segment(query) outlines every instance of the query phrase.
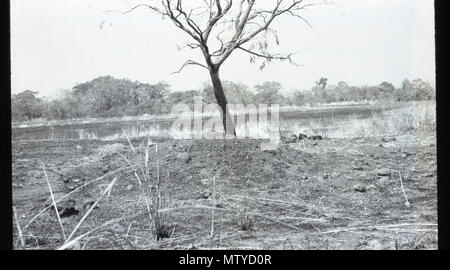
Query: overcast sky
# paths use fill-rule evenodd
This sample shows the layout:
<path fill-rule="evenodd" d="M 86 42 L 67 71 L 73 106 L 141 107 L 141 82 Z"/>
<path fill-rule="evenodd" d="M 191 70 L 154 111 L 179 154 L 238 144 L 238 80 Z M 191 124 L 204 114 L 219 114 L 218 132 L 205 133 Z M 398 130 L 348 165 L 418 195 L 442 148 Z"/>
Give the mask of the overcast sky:
<path fill-rule="evenodd" d="M 29 89 L 39 91 L 42 95 L 50 96 L 62 89 L 70 89 L 75 85 L 103 75 L 107 75 L 150 83 L 164 81 L 170 84 L 173 90 L 186 90 L 197 89 L 209 79 L 206 70 L 193 66 L 178 74 L 172 74 L 188 59 L 202 60 L 199 53 L 186 50 L 177 51 L 177 46 L 188 40 L 185 34 L 167 21 L 145 9 L 124 15 L 114 12 L 104 12 L 110 10 L 125 10 L 136 2 L 132 0 L 12 0 L 11 5 L 11 32 L 12 94 Z M 398 87 L 404 78 L 414 79 L 419 77 L 427 80 L 434 85 L 435 78 L 434 37 L 434 9 L 432 0 L 334 0 L 334 5 L 312 7 L 303 13 L 313 28 L 294 18 L 278 22 L 275 26 L 279 31 L 281 45 L 273 50 L 281 53 L 298 52 L 294 58 L 299 67 L 283 63 L 272 64 L 261 72 L 258 65 L 250 65 L 248 56 L 236 53 L 225 63 L 221 71 L 221 79 L 241 82 L 251 86 L 267 81 L 279 81 L 287 92 L 296 89 L 309 89 L 319 77 L 327 77 L 332 85 L 342 80 L 354 85 L 376 84 L 388 80 Z"/>

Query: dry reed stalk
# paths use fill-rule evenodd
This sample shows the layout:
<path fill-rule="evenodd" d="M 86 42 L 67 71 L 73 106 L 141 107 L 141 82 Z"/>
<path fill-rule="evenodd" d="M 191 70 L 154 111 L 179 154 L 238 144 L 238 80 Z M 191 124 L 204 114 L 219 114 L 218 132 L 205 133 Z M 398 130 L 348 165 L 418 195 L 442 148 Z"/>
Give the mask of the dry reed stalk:
<path fill-rule="evenodd" d="M 216 185 L 215 176 L 213 176 L 213 195 L 212 193 L 213 199 L 212 197 L 213 208 L 211 212 L 212 212 L 211 223 L 210 237 L 213 238 L 214 232 L 214 218 L 215 211 L 214 213 L 215 203 L 216 189 Z"/>
<path fill-rule="evenodd" d="M 142 183 L 141 178 L 139 176 L 135 167 L 136 166 L 132 164 L 124 155 L 119 152 L 116 151 L 116 153 L 122 157 L 128 164 L 133 170 L 133 172 L 138 181 L 138 182 L 141 186 Z"/>
<path fill-rule="evenodd" d="M 121 128 L 125 136 L 128 141 L 128 142 L 130 145 L 133 152 L 134 153 L 135 153 L 135 149 L 131 142 L 129 137 L 123 128 Z"/>
<path fill-rule="evenodd" d="M 133 167 L 125 167 L 109 173 L 102 176 L 98 178 L 88 182 L 70 192 L 58 199 L 56 202 L 57 203 L 61 201 L 74 193 L 87 186 L 88 185 L 103 179 L 107 177 L 115 174 L 119 172 L 120 172 Z M 25 230 L 36 218 L 37 218 L 48 209 L 52 207 L 52 205 L 50 205 L 46 207 L 33 217 L 24 227 Z"/>
<path fill-rule="evenodd" d="M 117 181 L 118 177 L 116 176 L 111 182 L 108 186 L 102 193 L 98 199 L 94 202 L 85 214 L 78 223 L 69 236 L 65 241 L 66 242 L 70 240 L 82 224 L 89 215 L 97 205 L 99 202 L 103 197 L 106 194 L 111 190 L 116 181 Z"/>
<path fill-rule="evenodd" d="M 46 180 L 50 193 L 52 199 L 52 203 L 55 209 L 55 210 L 60 227 L 65 241 L 67 240 L 66 235 L 64 231 L 64 230 L 60 217 L 58 210 L 53 194 L 52 190 L 47 174 L 45 170 L 45 165 L 42 161 L 42 166 Z"/>
<path fill-rule="evenodd" d="M 148 153 L 149 141 L 147 141 L 147 147 L 145 153 L 145 157 L 144 164 L 145 170 L 140 166 L 142 174 L 144 178 L 144 179 L 147 183 L 146 187 L 147 189 L 147 193 L 143 188 L 142 191 L 146 206 L 150 221 L 153 219 L 151 214 L 151 210 L 149 200 L 147 195 L 149 192 L 149 186 L 150 184 L 148 180 L 148 159 L 149 155 Z M 137 171 L 135 167 L 125 156 L 118 152 L 117 152 L 130 166 L 133 170 L 133 172 L 138 182 L 138 183 L 141 187 L 143 186 L 143 182 Z M 141 196 L 142 195 L 140 195 L 138 203 L 138 205 L 140 200 Z M 130 140 L 129 142 L 132 147 Z"/>
<path fill-rule="evenodd" d="M 410 204 L 407 197 L 405 192 L 404 189 L 403 185 L 402 176 L 400 172 L 401 171 L 394 170 L 393 171 L 398 173 L 399 175 L 401 186 L 402 192 L 404 196 L 405 200 L 405 204 L 407 208 L 408 206 L 409 208 Z"/>
<path fill-rule="evenodd" d="M 133 222 L 131 222 L 128 227 L 126 233 L 125 238 L 127 238 L 129 234 L 130 230 L 132 226 Z"/>
<path fill-rule="evenodd" d="M 373 225 L 354 227 L 338 229 L 322 232 L 317 232 L 320 234 L 325 234 L 342 232 L 363 229 L 386 229 L 398 227 L 418 226 L 437 226 L 437 224 L 427 223 L 416 223 L 418 224 L 410 223 L 403 223 L 399 224 L 395 224 L 379 225 Z"/>
<path fill-rule="evenodd" d="M 15 206 L 13 206 L 13 210 L 14 216 L 15 221 L 19 236 L 19 237 L 21 244 L 22 247 L 25 246 L 25 243 L 24 243 L 22 231 L 17 217 L 17 212 Z"/>
<path fill-rule="evenodd" d="M 83 238 L 102 228 L 114 223 L 119 222 L 126 219 L 133 219 L 138 217 L 144 214 L 145 213 L 139 213 L 134 215 L 128 216 L 126 216 L 108 221 L 92 229 L 87 232 L 80 235 L 69 241 L 68 241 L 61 246 L 62 247 L 57 248 L 57 250 L 62 250 L 66 249 L 70 247 L 79 241 Z"/>

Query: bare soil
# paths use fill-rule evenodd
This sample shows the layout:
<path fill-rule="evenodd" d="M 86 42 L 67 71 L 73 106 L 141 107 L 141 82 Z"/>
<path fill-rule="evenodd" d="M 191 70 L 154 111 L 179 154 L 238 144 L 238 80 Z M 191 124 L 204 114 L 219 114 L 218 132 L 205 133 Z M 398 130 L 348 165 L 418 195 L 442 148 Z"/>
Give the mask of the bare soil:
<path fill-rule="evenodd" d="M 410 249 L 437 249 L 437 221 L 436 152 L 435 137 L 431 134 L 412 134 L 387 138 L 376 137 L 368 138 L 309 140 L 294 142 L 283 141 L 276 151 L 262 150 L 260 140 L 188 140 L 154 139 L 158 149 L 150 148 L 151 177 L 157 177 L 157 171 L 166 188 L 167 205 L 166 222 L 170 237 L 156 241 L 140 186 L 127 160 L 139 169 L 144 160 L 144 139 L 132 141 L 136 152 L 133 152 L 127 141 L 60 140 L 13 142 L 13 201 L 26 246 L 21 246 L 16 229 L 16 248 L 38 249 L 53 249 L 62 245 L 64 240 L 54 209 L 50 207 L 37 216 L 49 203 L 49 193 L 42 167 L 44 163 L 54 195 L 59 198 L 86 183 L 59 204 L 67 208 L 61 218 L 67 236 L 114 177 L 119 177 L 110 194 L 102 199 L 74 236 L 79 235 L 111 220 L 121 219 L 93 232 L 79 241 L 77 248 L 86 249 Z M 214 206 L 214 230 L 211 238 L 212 210 Z"/>

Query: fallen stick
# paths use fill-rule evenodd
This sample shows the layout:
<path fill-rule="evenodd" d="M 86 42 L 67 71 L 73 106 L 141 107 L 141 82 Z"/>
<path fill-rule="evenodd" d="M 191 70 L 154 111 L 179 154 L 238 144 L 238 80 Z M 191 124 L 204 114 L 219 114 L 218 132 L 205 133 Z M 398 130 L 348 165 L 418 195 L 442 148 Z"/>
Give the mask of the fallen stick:
<path fill-rule="evenodd" d="M 418 226 L 437 226 L 437 224 L 417 223 L 419 224 L 409 223 L 403 223 L 401 224 L 397 224 L 379 225 L 375 225 L 363 226 L 346 228 L 338 229 L 322 232 L 318 232 L 318 233 L 323 234 L 335 233 L 349 231 L 363 229 L 374 229 L 392 228 L 399 227 Z"/>
<path fill-rule="evenodd" d="M 214 215 L 215 213 L 213 208 L 212 210 L 211 224 L 210 237 L 212 238 L 214 234 L 214 219 L 215 217 Z M 213 176 L 213 192 L 212 197 L 213 195 L 213 206 L 215 209 L 215 203 L 216 189 L 215 176 Z"/>
<path fill-rule="evenodd" d="M 45 165 L 42 161 L 42 166 L 46 180 L 50 193 L 52 201 L 52 206 L 54 207 L 57 217 L 62 233 L 65 241 L 66 241 L 66 237 L 65 233 L 61 220 L 58 210 L 55 200 L 50 183 L 45 169 Z"/>
<path fill-rule="evenodd" d="M 130 168 L 132 167 L 124 167 L 126 168 L 119 169 L 110 173 L 104 175 L 98 178 L 86 183 L 70 192 L 55 201 L 57 203 L 61 201 L 74 193 L 87 186 L 88 185 L 98 181 L 109 176 L 114 175 L 114 174 L 125 170 Z M 52 205 L 50 205 L 46 207 L 33 217 L 24 227 L 25 230 L 37 217 L 38 217 L 48 209 L 52 207 Z"/>
<path fill-rule="evenodd" d="M 21 244 L 22 247 L 25 246 L 25 243 L 24 243 L 22 231 L 17 217 L 17 214 L 15 206 L 13 206 L 13 210 L 16 226 L 18 230 L 19 237 Z"/>
<path fill-rule="evenodd" d="M 83 238 L 102 228 L 114 223 L 119 222 L 128 218 L 133 219 L 145 214 L 147 213 L 139 213 L 137 214 L 123 217 L 111 220 L 104 223 L 95 228 L 92 229 L 87 232 L 82 234 L 71 240 L 63 244 L 61 247 L 57 248 L 57 250 L 64 250 L 70 247 Z"/>
<path fill-rule="evenodd" d="M 405 202 L 406 207 L 409 207 L 410 205 L 410 204 L 407 197 L 405 192 L 404 189 L 402 180 L 402 176 L 400 172 L 401 171 L 394 170 L 393 171 L 398 173 L 400 178 L 401 187 L 404 197 L 406 201 Z"/>
<path fill-rule="evenodd" d="M 99 202 L 103 197 L 106 194 L 110 191 L 117 180 L 117 175 L 111 182 L 108 186 L 102 193 L 99 198 L 95 201 L 89 209 L 81 219 L 73 230 L 72 232 L 66 240 L 65 238 L 65 242 L 69 241 L 73 236 L 79 228 L 84 221 L 89 215 L 97 205 Z"/>

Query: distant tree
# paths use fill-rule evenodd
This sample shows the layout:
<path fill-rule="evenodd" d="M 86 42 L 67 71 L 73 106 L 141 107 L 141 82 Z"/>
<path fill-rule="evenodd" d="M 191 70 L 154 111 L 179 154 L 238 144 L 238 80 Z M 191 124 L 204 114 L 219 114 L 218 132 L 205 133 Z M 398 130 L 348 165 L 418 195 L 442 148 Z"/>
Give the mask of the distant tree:
<path fill-rule="evenodd" d="M 326 92 L 327 83 L 328 79 L 323 77 L 322 77 L 317 81 L 316 80 L 315 85 L 312 89 L 312 93 L 313 92 L 315 97 L 320 100 L 325 102 L 327 93 Z"/>
<path fill-rule="evenodd" d="M 316 82 L 316 86 L 323 90 L 326 88 L 328 79 L 323 77 L 322 77 L 317 81 Z"/>
<path fill-rule="evenodd" d="M 355 94 L 354 100 L 363 101 L 369 100 L 369 94 L 370 86 L 366 86 L 366 85 L 364 86 L 355 87 L 354 86 L 353 91 Z"/>
<path fill-rule="evenodd" d="M 391 83 L 386 81 L 381 83 L 378 86 L 379 95 L 379 99 L 392 99 L 394 95 L 395 89 L 394 85 Z"/>
<path fill-rule="evenodd" d="M 143 84 L 139 84 L 131 90 L 135 100 L 138 102 L 134 104 L 136 109 L 136 114 L 141 115 L 146 113 L 155 114 L 167 111 L 165 101 L 169 94 L 169 85 L 161 82 L 155 85 Z M 127 107 L 132 107 L 128 105 Z"/>
<path fill-rule="evenodd" d="M 264 82 L 263 84 L 257 85 L 255 87 L 257 93 L 255 97 L 255 100 L 259 103 L 268 104 L 279 104 L 283 101 L 283 97 L 280 92 L 282 88 L 282 85 L 278 82 Z"/>
<path fill-rule="evenodd" d="M 35 118 L 39 118 L 43 116 L 45 109 L 45 103 L 42 99 L 37 97 L 38 92 L 30 90 L 26 90 L 22 92 L 13 95 L 11 99 L 11 116 L 13 121 L 19 121 L 30 120 Z"/>
<path fill-rule="evenodd" d="M 63 100 L 50 100 L 48 104 L 46 112 L 46 118 L 49 119 L 56 119 L 60 120 L 61 119 L 65 119 L 69 118 L 69 113 L 67 109 L 64 105 L 62 101 Z"/>
<path fill-rule="evenodd" d="M 229 81 L 223 81 L 223 86 L 225 95 L 227 99 L 230 104 L 241 104 L 246 105 L 254 102 L 255 94 L 249 90 L 247 85 L 241 83 L 237 83 Z M 206 82 L 203 87 L 202 94 L 206 101 L 211 102 L 215 100 L 214 94 L 214 90 L 212 85 Z"/>
<path fill-rule="evenodd" d="M 326 89 L 322 90 L 323 92 L 323 98 L 324 98 L 326 102 L 332 102 L 349 100 L 348 95 L 349 87 L 347 83 L 343 81 L 339 81 L 337 85 L 328 85 L 327 84 Z"/>
<path fill-rule="evenodd" d="M 404 79 L 406 80 L 403 80 L 401 87 L 397 89 L 394 92 L 394 100 L 397 101 L 405 101 L 412 100 L 414 95 L 414 86 L 408 79 Z"/>
<path fill-rule="evenodd" d="M 305 91 L 303 95 L 304 97 L 304 102 L 305 104 L 309 104 L 311 106 L 316 103 L 318 102 L 318 100 L 314 93 L 310 90 L 309 91 Z"/>
<path fill-rule="evenodd" d="M 45 117 L 49 119 L 57 119 L 78 118 L 83 117 L 87 115 L 83 109 L 84 108 L 80 108 L 80 104 L 77 98 L 72 94 L 74 93 L 70 91 L 66 91 L 57 99 L 55 99 L 48 102 Z"/>
<path fill-rule="evenodd" d="M 199 96 L 203 93 L 197 90 L 191 90 L 187 91 L 177 91 L 169 93 L 165 101 L 166 106 L 165 110 L 166 114 L 171 112 L 171 108 L 176 104 L 183 103 L 187 105 L 193 110 L 194 101 L 194 97 Z"/>
<path fill-rule="evenodd" d="M 152 114 L 161 113 L 164 109 L 164 100 L 169 92 L 169 85 L 165 83 L 160 83 L 152 85 L 126 79 L 117 79 L 110 76 L 102 76 L 81 84 L 76 85 L 73 89 L 73 94 L 79 103 L 79 107 L 83 109 L 87 115 L 105 117 L 126 115 L 134 115 L 147 113 Z"/>
<path fill-rule="evenodd" d="M 435 95 L 435 91 L 433 87 L 427 82 L 426 82 L 421 79 L 416 79 L 412 81 L 412 84 L 414 89 L 414 93 L 413 98 L 416 100 L 429 100 L 433 99 Z"/>
<path fill-rule="evenodd" d="M 346 82 L 342 81 L 339 81 L 334 91 L 335 101 L 346 101 L 354 99 L 351 92 L 352 89 L 351 88 Z"/>
<path fill-rule="evenodd" d="M 305 92 L 303 91 L 299 90 L 295 92 L 293 96 L 293 105 L 295 105 L 300 106 L 305 104 Z"/>

